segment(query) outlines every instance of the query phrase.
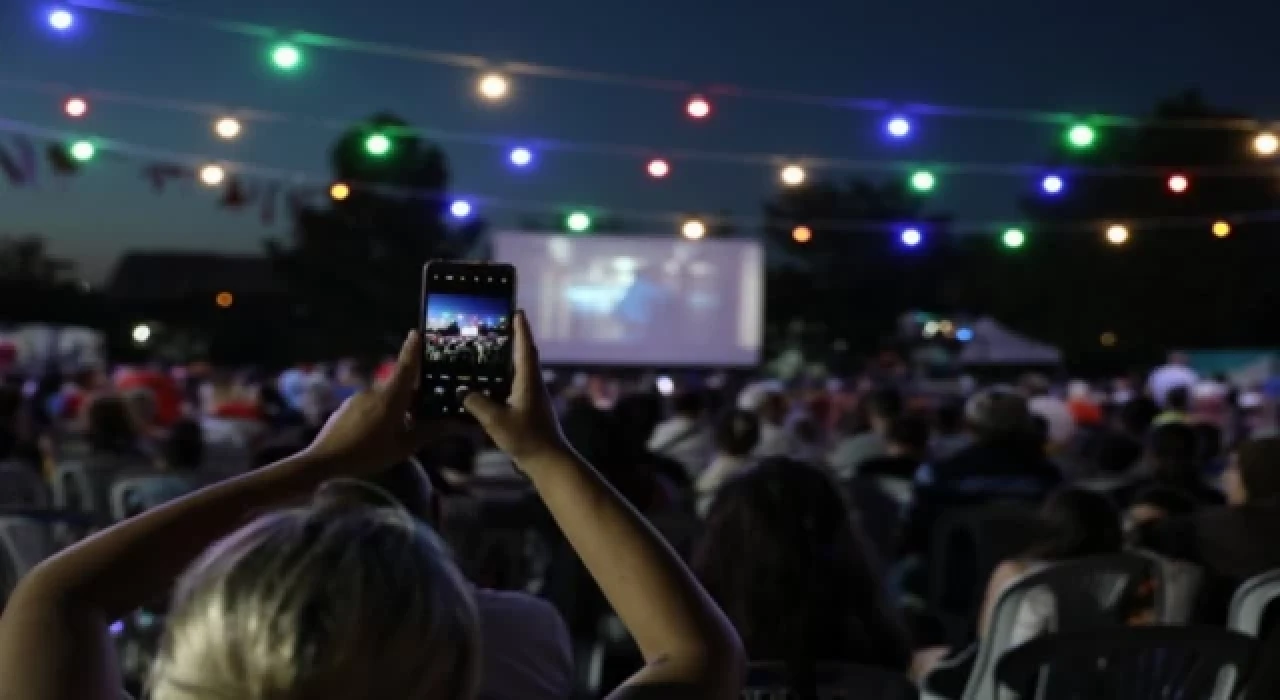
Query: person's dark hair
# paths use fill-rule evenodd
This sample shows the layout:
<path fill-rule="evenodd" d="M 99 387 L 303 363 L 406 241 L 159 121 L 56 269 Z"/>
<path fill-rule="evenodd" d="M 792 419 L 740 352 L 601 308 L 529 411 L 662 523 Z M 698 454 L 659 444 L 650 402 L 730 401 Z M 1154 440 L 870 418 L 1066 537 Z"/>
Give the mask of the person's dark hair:
<path fill-rule="evenodd" d="M 1170 517 L 1189 515 L 1195 512 L 1200 504 L 1197 499 L 1178 488 L 1166 486 L 1153 486 L 1142 490 L 1133 500 L 1130 506 L 1150 506 L 1160 510 Z"/>
<path fill-rule="evenodd" d="M 1208 464 L 1213 462 L 1221 456 L 1223 447 L 1222 432 L 1218 427 L 1208 423 L 1196 423 L 1191 425 L 1196 437 L 1196 459 L 1199 464 Z"/>
<path fill-rule="evenodd" d="M 172 469 L 191 471 L 198 469 L 202 464 L 204 456 L 204 440 L 202 428 L 198 422 L 191 420 L 181 420 L 173 425 L 165 442 L 164 451 L 166 464 Z"/>
<path fill-rule="evenodd" d="M 935 414 L 936 429 L 940 435 L 952 435 L 962 432 L 964 425 L 964 402 L 955 400 L 945 400 L 938 407 Z"/>
<path fill-rule="evenodd" d="M 1237 449 L 1237 466 L 1249 500 L 1256 501 L 1280 496 L 1280 437 L 1268 437 L 1246 440 Z"/>
<path fill-rule="evenodd" d="M 706 409 L 707 402 L 704 393 L 700 391 L 687 391 L 676 394 L 672 401 L 672 409 L 676 414 L 693 417 L 700 417 Z"/>
<path fill-rule="evenodd" d="M 927 450 L 930 438 L 930 427 L 926 419 L 916 413 L 907 413 L 894 418 L 890 423 L 888 434 L 888 442 L 910 451 L 913 454 L 922 454 Z"/>
<path fill-rule="evenodd" d="M 900 415 L 904 409 L 904 400 L 901 392 L 894 388 L 882 388 L 874 391 L 866 398 L 869 415 L 888 421 Z"/>
<path fill-rule="evenodd" d="M 1183 412 L 1187 412 L 1190 407 L 1190 391 L 1188 387 L 1184 386 L 1178 386 L 1168 391 L 1165 401 L 1167 408 L 1174 411 Z"/>
<path fill-rule="evenodd" d="M 118 454 L 130 454 L 138 449 L 138 437 L 135 426 L 127 405 L 120 397 L 112 395 L 94 398 L 89 404 L 87 411 L 87 440 L 91 449 L 98 452 Z"/>
<path fill-rule="evenodd" d="M 873 555 L 831 475 L 806 463 L 774 457 L 730 480 L 717 492 L 692 561 L 692 569 L 741 635 L 751 660 L 778 661 L 787 664 L 793 691 L 801 698 L 814 697 L 813 672 L 815 662 L 834 660 L 871 665 L 904 672 L 910 661 L 910 649 L 902 623 L 890 605 Z"/>
<path fill-rule="evenodd" d="M 1146 397 L 1138 397 L 1125 402 L 1119 412 L 1119 421 L 1122 428 L 1132 436 L 1140 439 L 1146 435 L 1159 411 L 1154 401 Z"/>
<path fill-rule="evenodd" d="M 439 517 L 438 506 L 432 482 L 423 466 L 415 458 L 409 458 L 377 473 L 364 477 L 364 481 L 374 485 L 406 510 L 417 519 L 434 527 L 439 527 Z"/>
<path fill-rule="evenodd" d="M 1030 549 L 1023 558 L 1046 561 L 1057 561 L 1119 552 L 1124 545 L 1122 524 L 1118 510 L 1108 497 L 1100 493 L 1083 489 L 1065 488 L 1051 494 L 1041 509 L 1041 516 L 1049 528 L 1049 538 Z"/>
<path fill-rule="evenodd" d="M 1181 422 L 1170 422 L 1155 427 L 1149 434 L 1147 449 L 1156 478 L 1177 481 L 1197 478 L 1197 444 L 1195 432 L 1189 425 Z"/>
<path fill-rule="evenodd" d="M 718 450 L 728 455 L 736 457 L 746 457 L 754 450 L 760 439 L 760 426 L 758 417 L 753 413 L 737 410 L 728 413 L 717 422 L 714 435 L 715 446 Z"/>

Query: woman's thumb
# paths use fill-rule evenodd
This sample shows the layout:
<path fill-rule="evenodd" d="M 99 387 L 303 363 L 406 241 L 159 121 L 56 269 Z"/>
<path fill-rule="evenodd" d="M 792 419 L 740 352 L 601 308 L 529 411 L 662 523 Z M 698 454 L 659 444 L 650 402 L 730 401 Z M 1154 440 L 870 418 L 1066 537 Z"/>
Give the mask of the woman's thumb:
<path fill-rule="evenodd" d="M 483 428 L 492 435 L 493 429 L 500 418 L 501 413 L 505 410 L 504 406 L 496 402 L 487 396 L 477 392 L 470 392 L 463 398 L 463 405 L 466 410 L 473 415 Z"/>

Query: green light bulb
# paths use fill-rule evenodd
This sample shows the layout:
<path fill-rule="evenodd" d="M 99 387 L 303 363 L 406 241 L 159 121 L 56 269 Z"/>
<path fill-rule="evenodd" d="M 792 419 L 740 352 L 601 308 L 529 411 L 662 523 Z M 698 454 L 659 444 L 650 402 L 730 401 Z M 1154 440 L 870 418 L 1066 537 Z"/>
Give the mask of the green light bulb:
<path fill-rule="evenodd" d="M 86 162 L 92 159 L 96 153 L 96 148 L 92 142 L 85 140 L 80 140 L 71 145 L 69 152 L 72 158 L 81 162 Z"/>
<path fill-rule="evenodd" d="M 570 213 L 566 219 L 566 224 L 570 231 L 578 233 L 587 231 L 591 225 L 591 219 L 589 215 L 584 212 L 578 211 Z"/>
<path fill-rule="evenodd" d="M 1091 127 L 1084 124 L 1078 124 L 1070 128 L 1067 134 L 1067 139 L 1069 144 L 1073 147 L 1079 149 L 1089 148 L 1093 145 L 1096 139 L 1096 131 Z"/>
<path fill-rule="evenodd" d="M 921 170 L 914 173 L 909 180 L 912 188 L 919 192 L 928 192 L 934 189 L 936 182 L 936 178 L 931 172 Z"/>
<path fill-rule="evenodd" d="M 302 59 L 301 51 L 296 47 L 287 43 L 283 43 L 275 46 L 271 53 L 271 58 L 272 62 L 279 70 L 290 71 L 294 70 L 300 66 Z"/>
<path fill-rule="evenodd" d="M 1019 248 L 1023 246 L 1026 241 L 1025 233 L 1021 230 L 1016 228 L 1010 228 L 1005 231 L 1002 236 L 1002 242 L 1006 248 Z"/>
<path fill-rule="evenodd" d="M 370 155 L 377 156 L 385 156 L 392 150 L 392 142 L 388 137 L 380 133 L 376 133 L 369 136 L 365 142 L 365 149 Z"/>

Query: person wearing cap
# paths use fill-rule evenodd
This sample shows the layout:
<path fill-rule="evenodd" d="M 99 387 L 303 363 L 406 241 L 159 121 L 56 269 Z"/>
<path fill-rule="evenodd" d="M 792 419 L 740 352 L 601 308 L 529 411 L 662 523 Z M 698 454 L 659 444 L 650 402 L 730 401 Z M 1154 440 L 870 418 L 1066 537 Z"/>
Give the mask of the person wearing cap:
<path fill-rule="evenodd" d="M 998 500 L 1013 500 L 1038 503 L 1063 480 L 1060 471 L 1046 456 L 1038 439 L 1033 419 L 1025 397 L 1008 387 L 993 387 L 973 395 L 965 406 L 965 418 L 968 430 L 974 437 L 974 443 L 948 459 L 922 465 L 915 475 L 915 500 L 908 516 L 904 545 L 909 553 L 925 553 L 935 522 L 949 508 L 972 506 Z"/>
<path fill-rule="evenodd" d="M 1280 541 L 1274 535 L 1280 528 L 1280 436 L 1246 440 L 1236 451 L 1222 477 L 1222 485 L 1227 501 L 1227 506 L 1203 509 L 1193 515 L 1150 523 L 1136 532 L 1138 545 L 1169 557 L 1199 565 L 1206 571 L 1206 579 L 1195 616 L 1198 621 L 1221 624 L 1224 620 L 1232 592 L 1242 582 L 1255 575 L 1280 567 Z"/>

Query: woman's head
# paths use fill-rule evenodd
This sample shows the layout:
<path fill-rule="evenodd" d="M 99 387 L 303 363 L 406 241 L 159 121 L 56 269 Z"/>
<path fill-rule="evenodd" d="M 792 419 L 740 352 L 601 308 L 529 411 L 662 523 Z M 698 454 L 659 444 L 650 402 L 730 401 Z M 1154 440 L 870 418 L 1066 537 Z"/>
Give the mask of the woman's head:
<path fill-rule="evenodd" d="M 1119 513 L 1109 498 L 1101 493 L 1082 489 L 1066 488 L 1051 494 L 1041 509 L 1041 516 L 1049 528 L 1049 538 L 1027 554 L 1027 558 L 1046 560 L 1063 560 L 1119 552 L 1123 546 L 1123 533 Z"/>
<path fill-rule="evenodd" d="M 725 484 L 716 495 L 693 560 L 694 571 L 740 632 L 751 658 L 759 660 L 805 660 L 838 659 L 904 669 L 909 653 L 902 628 L 888 604 L 870 548 L 859 531 L 836 484 L 826 472 L 793 460 L 778 458 L 765 461 Z"/>
<path fill-rule="evenodd" d="M 1227 468 L 1223 474 L 1223 489 L 1230 505 L 1239 505 L 1247 502 L 1280 497 L 1280 437 L 1268 437 L 1249 440 L 1242 443 L 1233 455 Z"/>
<path fill-rule="evenodd" d="M 87 438 L 91 448 L 97 451 L 123 453 L 133 451 L 137 446 L 137 434 L 136 427 L 128 406 L 124 400 L 115 395 L 104 395 L 92 399 L 87 410 Z"/>
<path fill-rule="evenodd" d="M 479 663 L 475 608 L 467 586 L 434 534 L 398 507 L 377 508 L 337 497 L 314 507 L 265 515 L 209 549 L 179 581 L 165 636 L 152 672 L 152 697 L 156 700 L 322 700 L 367 697 L 463 700 L 473 697 Z"/>
<path fill-rule="evenodd" d="M 739 410 L 734 410 L 721 417 L 715 426 L 714 439 L 717 450 L 723 454 L 734 457 L 746 457 L 752 453 L 759 441 L 760 435 L 760 429 L 759 420 L 755 414 Z"/>

